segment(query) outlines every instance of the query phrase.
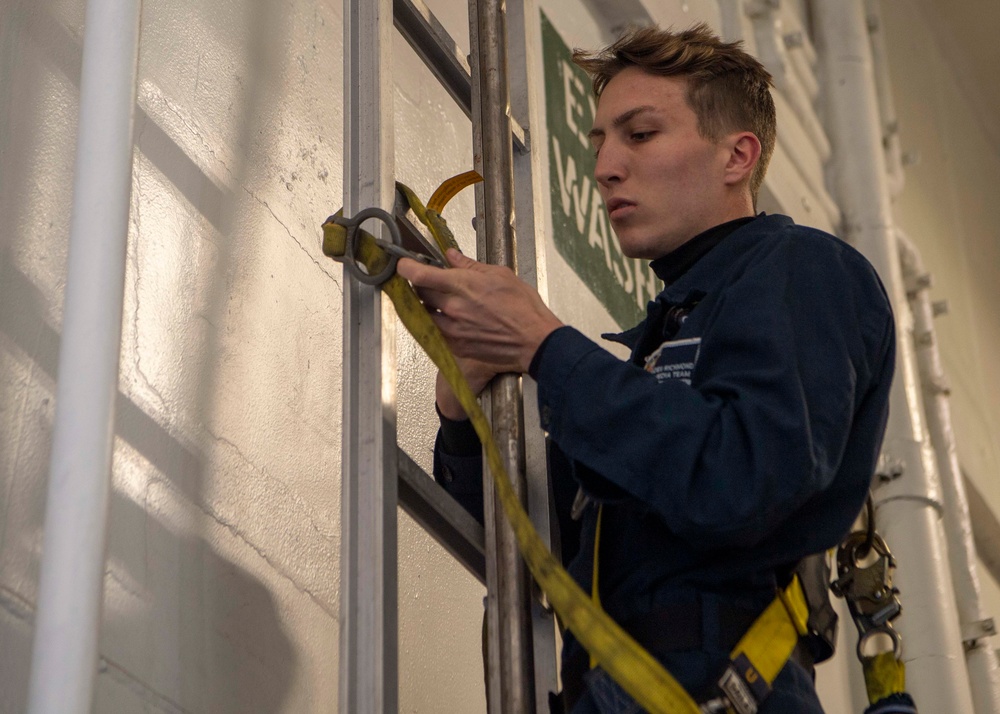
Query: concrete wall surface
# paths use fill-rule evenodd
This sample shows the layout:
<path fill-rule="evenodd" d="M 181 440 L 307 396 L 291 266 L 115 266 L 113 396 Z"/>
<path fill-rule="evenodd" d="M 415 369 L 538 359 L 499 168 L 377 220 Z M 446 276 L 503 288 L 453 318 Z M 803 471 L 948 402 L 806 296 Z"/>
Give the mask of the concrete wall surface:
<path fill-rule="evenodd" d="M 343 10 L 339 0 L 169 0 L 143 3 L 125 295 L 100 654 L 93 712 L 219 714 L 334 712 L 338 702 L 342 321 L 343 271 L 320 253 L 319 225 L 343 201 Z M 26 702 L 54 407 L 72 195 L 85 0 L 0 0 L 0 714 L 23 712 Z M 904 148 L 919 148 L 922 161 L 909 169 L 896 214 L 938 279 L 934 295 L 950 299 L 951 315 L 939 323 L 943 353 L 952 381 L 962 463 L 999 513 L 1000 487 L 991 477 L 1000 468 L 1000 328 L 996 305 L 1000 304 L 1000 209 L 989 188 L 1000 184 L 1000 150 L 986 139 L 968 102 L 957 92 L 926 20 L 903 0 L 884 8 Z M 485 711 L 480 634 L 484 588 L 401 511 L 399 527 L 400 712 L 458 714 Z M 528 61 L 537 166 L 537 279 L 555 312 L 593 337 L 616 327 L 613 318 L 558 251 L 552 237 L 552 215 L 539 11 L 544 12 L 569 46 L 597 47 L 611 37 L 599 0 L 529 1 Z M 397 34 L 392 43 L 396 177 L 426 198 L 440 181 L 473 166 L 471 123 Z M 782 134 L 759 207 L 789 214 L 800 222 L 835 231 L 839 214 L 823 183 L 828 160 L 820 118 L 786 86 L 775 91 Z M 740 0 L 650 0 L 630 3 L 666 27 L 703 21 L 785 68 L 785 82 L 809 84 L 814 68 L 805 49 L 773 44 L 777 30 L 810 32 L 807 1 L 781 3 L 780 15 L 750 16 Z M 435 429 L 432 365 L 401 327 L 397 327 L 399 444 L 428 472 Z M 852 712 L 853 634 L 845 621 L 841 655 L 820 672 L 820 693 L 831 714 Z M 445 214 L 465 252 L 475 254 L 474 199 L 470 190 L 451 202 Z M 464 52 L 468 50 L 468 14 L 463 0 L 425 0 Z M 1000 590 L 988 584 L 993 611 L 1000 613 Z"/>

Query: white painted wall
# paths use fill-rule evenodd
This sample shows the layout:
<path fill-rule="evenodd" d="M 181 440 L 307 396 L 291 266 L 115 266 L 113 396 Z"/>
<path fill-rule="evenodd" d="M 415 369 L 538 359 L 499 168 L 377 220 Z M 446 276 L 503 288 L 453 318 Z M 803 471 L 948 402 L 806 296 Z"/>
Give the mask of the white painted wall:
<path fill-rule="evenodd" d="M 1000 320 L 997 313 L 1000 302 L 1000 204 L 996 199 L 1000 178 L 1000 145 L 991 139 L 984 118 L 975 111 L 976 100 L 963 89 L 955 68 L 946 61 L 944 50 L 923 2 L 912 0 L 881 2 L 902 148 L 917 161 L 906 168 L 904 189 L 896 201 L 896 220 L 918 247 L 933 278 L 932 300 L 947 300 L 950 312 L 936 321 L 938 342 L 951 388 L 951 402 L 960 462 L 996 514 L 1000 511 L 1000 387 Z M 989 614 L 1000 618 L 1000 589 L 983 568 L 979 568 Z"/>
<path fill-rule="evenodd" d="M 338 0 L 144 2 L 140 56 L 135 160 L 101 655 L 95 712 L 333 712 L 337 701 L 341 317 L 341 270 L 320 254 L 318 225 L 340 205 L 342 164 L 342 9 Z M 21 712 L 25 703 L 60 329 L 80 65 L 84 0 L 0 0 L 0 712 Z M 953 314 L 938 325 L 952 378 L 963 463 L 999 511 L 1000 486 L 988 479 L 1000 464 L 1000 368 L 992 357 L 1000 350 L 997 207 L 987 196 L 1000 177 L 1000 163 L 933 50 L 928 28 L 902 1 L 884 7 L 905 148 L 919 148 L 924 160 L 909 172 L 897 215 L 938 277 L 937 295 L 951 300 Z M 459 714 L 484 710 L 480 640 L 483 588 L 403 514 L 400 519 L 400 711 Z M 472 165 L 470 124 L 398 36 L 393 44 L 397 176 L 426 197 L 439 181 Z M 761 207 L 789 213 L 802 222 L 827 227 L 813 183 L 822 176 L 822 159 L 809 146 L 788 102 L 779 97 L 781 121 L 790 143 L 776 155 Z M 398 344 L 399 442 L 428 471 L 434 419 L 431 366 L 400 328 Z M 553 247 L 547 195 L 536 218 L 547 228 L 539 272 L 556 313 L 594 337 L 615 325 Z M 646 4 L 661 25 L 704 21 L 755 46 L 754 26 L 732 0 L 660 1 Z M 579 0 L 540 0 L 569 45 L 597 46 L 605 35 Z M 844 656 L 821 670 L 821 690 L 830 712 L 847 714 L 846 684 L 853 646 L 847 643 Z M 448 213 L 462 247 L 474 253 L 472 192 L 451 203 Z M 467 13 L 461 0 L 427 3 L 466 50 Z M 803 19 L 803 3 L 787 3 L 788 23 Z"/>
<path fill-rule="evenodd" d="M 339 449 L 339 328 L 324 318 L 340 309 L 337 271 L 316 261 L 315 216 L 339 195 L 339 135 L 324 128 L 336 104 L 313 99 L 315 86 L 339 83 L 340 46 L 317 39 L 338 25 L 327 9 L 309 7 L 290 14 L 272 4 L 146 3 L 143 21 L 135 160 L 112 504 L 97 711 L 309 711 L 336 697 L 336 677 L 329 653 L 336 652 L 338 504 L 336 474 Z M 22 606 L 17 614 L 2 610 L 5 658 L 3 711 L 21 711 L 36 582 L 65 254 L 80 58 L 82 3 L 5 3 L 3 27 L 3 297 L 3 454 L 2 587 L 5 598 Z"/>

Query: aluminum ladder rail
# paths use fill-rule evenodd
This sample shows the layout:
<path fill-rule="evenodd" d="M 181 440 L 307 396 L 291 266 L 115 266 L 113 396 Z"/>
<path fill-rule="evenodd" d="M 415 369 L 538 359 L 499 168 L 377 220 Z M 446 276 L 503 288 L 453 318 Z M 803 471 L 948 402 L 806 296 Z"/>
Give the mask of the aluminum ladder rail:
<path fill-rule="evenodd" d="M 485 530 L 396 445 L 394 318 L 378 291 L 350 280 L 344 292 L 343 463 L 340 688 L 340 712 L 393 712 L 398 710 L 396 501 L 488 588 L 489 712 L 547 711 L 547 693 L 556 687 L 554 620 L 535 591 L 501 513 L 494 510 L 492 485 L 487 483 Z M 390 208 L 393 204 L 390 20 L 472 121 L 477 168 L 487 179 L 486 186 L 477 186 L 478 256 L 534 274 L 534 207 L 532 159 L 524 126 L 528 114 L 526 16 L 522 2 L 510 3 L 514 51 L 508 53 L 504 3 L 497 0 L 469 0 L 471 70 L 457 45 L 420 0 L 345 0 L 345 105 L 344 200 L 346 216 L 372 205 Z M 502 377 L 483 401 L 511 474 L 522 473 L 526 462 L 530 478 L 516 486 L 543 538 L 550 536 L 548 490 L 544 465 L 544 444 L 534 409 L 522 410 L 520 379 Z M 525 379 L 523 396 L 534 404 L 534 385 Z M 508 77 L 516 80 L 511 106 Z M 529 238 L 518 246 L 515 234 Z"/>

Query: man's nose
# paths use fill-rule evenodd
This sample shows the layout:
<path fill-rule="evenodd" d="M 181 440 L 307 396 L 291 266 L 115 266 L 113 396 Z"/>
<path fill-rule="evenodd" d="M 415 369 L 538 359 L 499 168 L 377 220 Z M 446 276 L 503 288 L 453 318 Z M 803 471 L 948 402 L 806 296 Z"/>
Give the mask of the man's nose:
<path fill-rule="evenodd" d="M 627 176 L 621 153 L 611 141 L 605 141 L 597 155 L 594 174 L 597 181 L 602 185 L 607 186 L 621 181 Z"/>

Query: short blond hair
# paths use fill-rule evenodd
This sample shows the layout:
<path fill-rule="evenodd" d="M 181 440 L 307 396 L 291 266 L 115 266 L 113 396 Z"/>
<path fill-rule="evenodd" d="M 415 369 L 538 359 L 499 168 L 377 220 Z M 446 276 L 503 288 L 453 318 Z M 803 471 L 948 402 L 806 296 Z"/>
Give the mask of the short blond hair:
<path fill-rule="evenodd" d="M 637 67 L 653 75 L 681 77 L 687 80 L 686 100 L 698 119 L 699 132 L 709 141 L 719 141 L 727 132 L 748 131 L 756 135 L 761 145 L 761 154 L 751 174 L 749 186 L 754 205 L 776 143 L 776 110 L 769 88 L 774 85 L 771 75 L 758 60 L 742 49 L 742 42 L 725 43 L 703 22 L 684 31 L 675 32 L 652 26 L 630 30 L 606 48 L 593 52 L 575 49 L 572 60 L 592 77 L 594 94 L 599 97 L 610 80 L 627 67 Z"/>

